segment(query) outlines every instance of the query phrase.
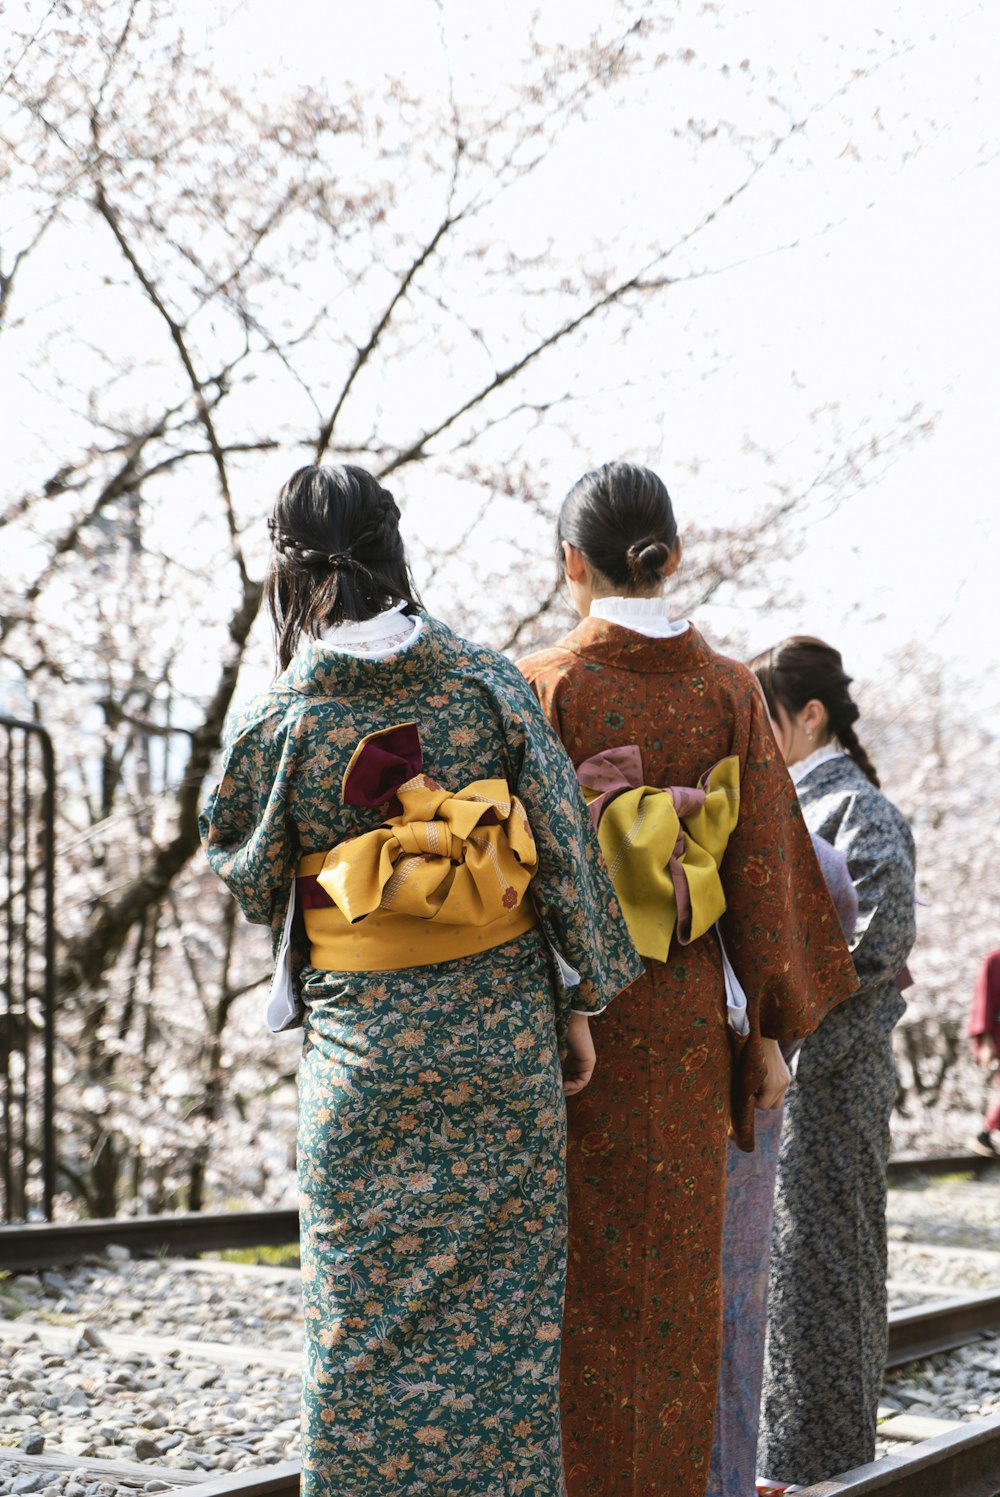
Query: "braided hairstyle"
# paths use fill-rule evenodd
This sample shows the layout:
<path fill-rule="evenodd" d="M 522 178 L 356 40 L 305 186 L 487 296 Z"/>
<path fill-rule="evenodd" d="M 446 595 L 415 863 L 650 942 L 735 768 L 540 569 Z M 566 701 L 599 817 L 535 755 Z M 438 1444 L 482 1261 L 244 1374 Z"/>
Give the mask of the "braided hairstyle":
<path fill-rule="evenodd" d="M 332 624 L 369 620 L 396 602 L 406 602 L 408 612 L 421 607 L 408 567 L 398 526 L 399 511 L 391 494 L 366 471 L 356 466 L 308 466 L 298 469 L 281 489 L 269 526 L 273 549 L 264 589 L 274 628 L 280 669 L 286 669 L 303 634 L 315 637 Z"/>
<path fill-rule="evenodd" d="M 776 719 L 779 704 L 789 716 L 795 716 L 810 700 L 818 700 L 826 708 L 830 732 L 876 788 L 880 787 L 879 777 L 867 752 L 859 741 L 853 725 L 859 717 L 859 709 L 848 689 L 853 679 L 844 671 L 841 653 L 818 638 L 806 636 L 792 636 L 759 657 L 751 664 L 763 691 L 771 716 Z"/>
<path fill-rule="evenodd" d="M 558 561 L 562 566 L 562 542 L 567 542 L 579 550 L 598 573 L 614 586 L 629 592 L 649 591 L 661 581 L 679 533 L 670 498 L 662 480 L 649 469 L 626 462 L 612 462 L 586 474 L 571 489 L 562 506 L 557 527 Z"/>

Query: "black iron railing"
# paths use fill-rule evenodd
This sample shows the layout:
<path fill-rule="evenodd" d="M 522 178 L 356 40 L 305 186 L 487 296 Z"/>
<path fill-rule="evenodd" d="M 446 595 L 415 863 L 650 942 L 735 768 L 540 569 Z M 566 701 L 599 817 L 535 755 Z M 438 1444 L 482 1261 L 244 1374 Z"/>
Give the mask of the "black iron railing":
<path fill-rule="evenodd" d="M 38 724 L 0 717 L 0 1124 L 0 1220 L 51 1219 L 55 1180 L 54 1077 L 54 1008 L 55 766 L 50 734 Z"/>

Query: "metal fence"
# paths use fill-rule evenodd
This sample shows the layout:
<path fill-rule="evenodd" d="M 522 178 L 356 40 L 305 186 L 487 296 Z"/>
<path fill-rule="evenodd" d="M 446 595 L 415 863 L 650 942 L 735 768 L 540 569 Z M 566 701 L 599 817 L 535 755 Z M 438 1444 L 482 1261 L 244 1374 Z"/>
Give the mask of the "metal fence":
<path fill-rule="evenodd" d="M 55 1177 L 54 1098 L 54 922 L 55 776 L 53 747 L 49 734 L 37 724 L 0 717 L 0 1220 L 51 1219 Z"/>

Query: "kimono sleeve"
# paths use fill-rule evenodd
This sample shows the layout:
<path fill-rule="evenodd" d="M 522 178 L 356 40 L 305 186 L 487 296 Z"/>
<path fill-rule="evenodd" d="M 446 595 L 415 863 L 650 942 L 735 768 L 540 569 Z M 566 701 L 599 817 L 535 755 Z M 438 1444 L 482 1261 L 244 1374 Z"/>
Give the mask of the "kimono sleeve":
<path fill-rule="evenodd" d="M 850 939 L 855 929 L 858 913 L 858 895 L 851 880 L 846 858 L 838 849 L 817 834 L 811 834 L 811 839 L 823 878 L 836 910 L 845 938 Z"/>
<path fill-rule="evenodd" d="M 859 795 L 850 798 L 835 835 L 835 846 L 845 856 L 858 899 L 858 916 L 849 945 L 861 989 L 879 982 L 893 981 L 905 964 L 915 940 L 915 856 L 912 834 L 896 808 L 881 795 Z"/>
<path fill-rule="evenodd" d="M 289 779 L 281 717 L 264 717 L 236 723 L 231 734 L 227 734 L 221 779 L 209 796 L 199 819 L 199 829 L 209 864 L 235 896 L 247 920 L 270 926 L 276 942 L 281 933 L 292 876 L 297 862 L 295 833 L 289 822 L 287 799 Z"/>
<path fill-rule="evenodd" d="M 642 973 L 644 965 L 636 952 L 604 864 L 597 837 L 572 764 L 523 677 L 511 666 L 504 694 L 503 728 L 513 785 L 526 810 L 538 850 L 538 869 L 530 887 L 541 925 L 552 947 L 580 977 L 579 985 L 568 989 L 566 1007 L 577 1013 L 596 1014 Z"/>
<path fill-rule="evenodd" d="M 750 706 L 750 722 L 740 778 L 740 814 L 721 868 L 727 909 L 722 921 L 727 951 L 750 1001 L 750 1023 L 760 1034 L 784 1045 L 796 1044 L 812 1032 L 830 1010 L 858 986 L 836 911 L 823 878 L 792 782 L 780 756 L 761 699 L 754 689 Z"/>

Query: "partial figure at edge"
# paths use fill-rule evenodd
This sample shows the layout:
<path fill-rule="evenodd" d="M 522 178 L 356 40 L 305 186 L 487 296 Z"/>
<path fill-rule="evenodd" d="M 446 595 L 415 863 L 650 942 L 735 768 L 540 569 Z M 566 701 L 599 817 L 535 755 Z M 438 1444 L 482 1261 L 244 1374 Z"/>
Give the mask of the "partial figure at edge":
<path fill-rule="evenodd" d="M 775 1188 L 784 1106 L 756 1112 L 754 1153 L 748 1154 L 729 1142 L 724 1213 L 722 1285 L 723 1303 L 723 1336 L 711 1468 L 706 1497 L 753 1497 L 757 1468 L 757 1448 L 763 1375 Z M 858 900 L 844 855 L 819 836 L 812 835 L 813 848 L 846 939 L 851 939 L 857 919 Z M 783 1048 L 786 1063 L 794 1065 L 798 1047 Z"/>
<path fill-rule="evenodd" d="M 995 950 L 983 960 L 977 975 L 967 1031 L 977 1063 L 985 1071 L 996 1071 L 1000 1041 L 1000 950 Z M 994 1099 L 986 1109 L 981 1129 L 971 1146 L 976 1153 L 989 1158 L 1000 1158 L 1000 1151 L 992 1135 L 1000 1129 L 1000 1080 L 996 1080 Z"/>

